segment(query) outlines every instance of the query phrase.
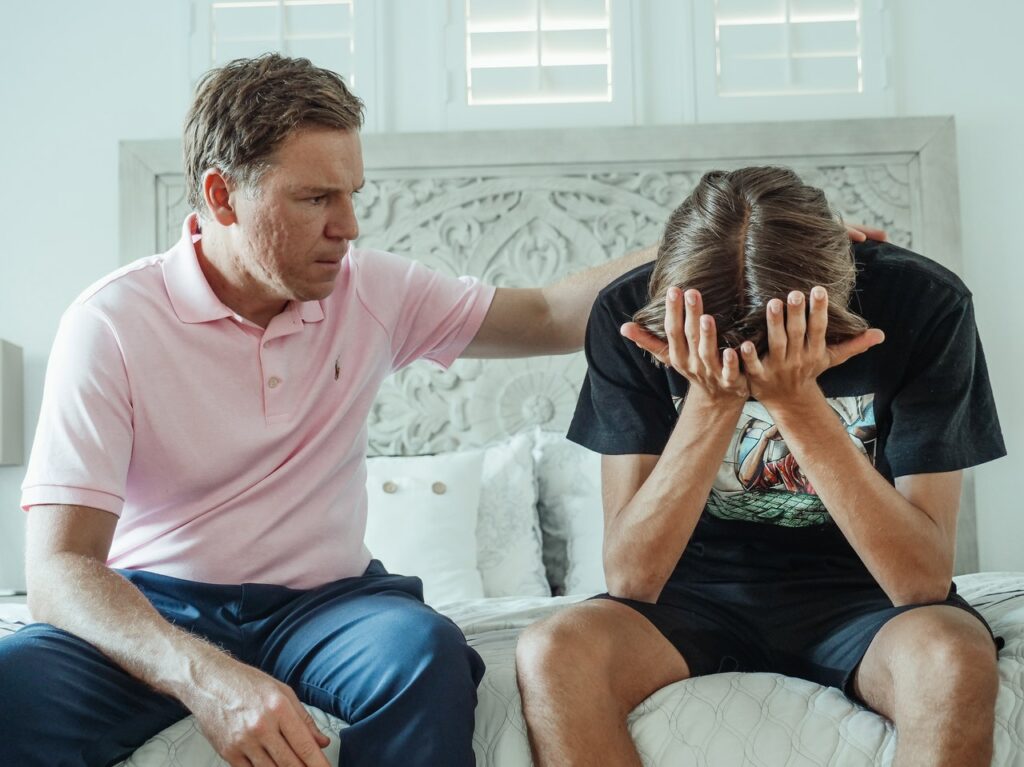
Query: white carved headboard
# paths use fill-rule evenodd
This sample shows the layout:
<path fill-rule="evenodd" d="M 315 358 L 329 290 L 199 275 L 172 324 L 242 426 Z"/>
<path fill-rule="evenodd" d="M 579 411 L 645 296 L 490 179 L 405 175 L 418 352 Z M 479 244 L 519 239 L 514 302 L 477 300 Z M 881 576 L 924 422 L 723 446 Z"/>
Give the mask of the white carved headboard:
<path fill-rule="evenodd" d="M 953 118 L 903 118 L 897 119 L 672 127 L 381 135 L 363 136 L 367 182 L 357 201 L 361 230 L 359 244 L 408 255 L 450 274 L 472 274 L 498 286 L 542 285 L 570 272 L 656 242 L 669 212 L 687 195 L 705 170 L 775 163 L 795 168 L 808 183 L 821 187 L 846 220 L 884 227 L 892 241 L 923 253 L 960 273 L 959 208 Z M 446 372 L 418 362 L 384 383 L 369 423 L 370 454 L 423 454 L 481 445 L 536 426 L 565 432 L 572 414 L 585 367 L 582 354 L 515 360 L 459 360 Z M 186 208 L 178 141 L 124 142 L 121 148 L 122 262 L 163 250 L 177 239 Z M 958 571 L 974 571 L 978 565 L 972 485 L 967 481 L 959 535 Z"/>

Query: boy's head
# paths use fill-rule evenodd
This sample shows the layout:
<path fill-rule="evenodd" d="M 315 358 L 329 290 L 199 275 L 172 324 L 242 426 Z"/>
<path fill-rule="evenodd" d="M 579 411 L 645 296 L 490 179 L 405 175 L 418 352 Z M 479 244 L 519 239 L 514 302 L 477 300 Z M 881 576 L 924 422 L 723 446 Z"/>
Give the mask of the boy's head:
<path fill-rule="evenodd" d="M 843 224 L 829 206 L 822 190 L 804 184 L 792 170 L 775 167 L 750 167 L 729 172 L 716 170 L 705 174 L 691 194 L 669 217 L 649 285 L 649 301 L 632 319 L 657 337 L 664 338 L 665 298 L 669 287 L 700 290 L 705 313 L 715 316 L 719 347 L 738 347 L 743 340 L 751 340 L 761 354 L 767 349 L 766 304 L 772 297 L 784 300 L 793 289 L 808 294 L 815 285 L 825 286 L 829 296 L 827 340 L 832 343 L 855 336 L 869 327 L 865 321 L 846 307 L 856 278 L 850 243 Z"/>

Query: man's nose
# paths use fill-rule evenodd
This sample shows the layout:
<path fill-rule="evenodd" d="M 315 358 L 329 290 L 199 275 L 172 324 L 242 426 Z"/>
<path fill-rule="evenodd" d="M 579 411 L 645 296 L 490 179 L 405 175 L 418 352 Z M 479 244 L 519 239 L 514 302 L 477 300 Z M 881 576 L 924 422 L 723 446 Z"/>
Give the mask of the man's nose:
<path fill-rule="evenodd" d="M 332 239 L 341 239 L 349 241 L 355 240 L 360 232 L 352 198 L 342 198 L 332 210 L 325 232 L 326 236 Z"/>

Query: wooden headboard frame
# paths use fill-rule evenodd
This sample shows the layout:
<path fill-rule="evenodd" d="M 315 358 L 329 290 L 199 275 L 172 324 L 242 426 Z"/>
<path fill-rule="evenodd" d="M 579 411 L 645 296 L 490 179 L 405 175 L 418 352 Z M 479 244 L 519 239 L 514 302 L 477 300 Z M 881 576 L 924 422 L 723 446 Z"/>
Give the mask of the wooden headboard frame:
<path fill-rule="evenodd" d="M 358 244 L 407 254 L 449 274 L 472 274 L 498 285 L 537 285 L 629 250 L 656 242 L 668 213 L 684 198 L 705 170 L 767 163 L 793 167 L 810 183 L 822 187 L 847 220 L 882 226 L 893 240 L 962 273 L 958 185 L 954 122 L 950 117 L 621 128 L 374 135 L 362 136 L 368 184 L 357 200 L 362 233 Z M 524 360 L 459 360 L 446 373 L 418 362 L 388 380 L 381 391 L 369 422 L 369 454 L 421 454 L 481 445 L 533 427 L 565 431 L 586 366 L 581 354 Z M 122 142 L 120 156 L 121 262 L 165 250 L 177 238 L 186 207 L 179 140 Z M 964 489 L 958 539 L 957 572 L 975 572 L 978 561 L 973 480 L 969 471 Z"/>

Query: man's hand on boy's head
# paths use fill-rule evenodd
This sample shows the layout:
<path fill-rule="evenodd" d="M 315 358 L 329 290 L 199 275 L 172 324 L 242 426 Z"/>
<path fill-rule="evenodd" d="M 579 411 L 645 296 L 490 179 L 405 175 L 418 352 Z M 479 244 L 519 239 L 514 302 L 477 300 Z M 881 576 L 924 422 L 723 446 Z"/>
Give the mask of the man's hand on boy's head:
<path fill-rule="evenodd" d="M 857 243 L 863 242 L 867 239 L 886 242 L 887 236 L 884 230 L 872 228 L 861 224 L 845 224 L 847 235 L 852 242 Z"/>
<path fill-rule="evenodd" d="M 809 299 L 798 291 L 790 292 L 785 305 L 778 299 L 773 299 L 767 304 L 768 351 L 759 358 L 753 343 L 746 341 L 741 346 L 740 352 L 752 396 L 767 407 L 801 401 L 819 392 L 816 378 L 828 369 L 836 366 L 884 341 L 884 333 L 876 328 L 871 328 L 852 338 L 833 345 L 826 344 L 828 297 L 824 287 L 817 286 L 812 289 Z"/>
<path fill-rule="evenodd" d="M 713 401 L 728 402 L 745 401 L 749 395 L 749 388 L 745 377 L 740 370 L 737 350 L 728 348 L 720 352 L 717 343 L 717 333 L 714 317 L 703 313 L 702 298 L 698 290 L 688 290 L 684 293 L 673 286 L 667 292 L 665 310 L 665 340 L 660 339 L 634 322 L 624 324 L 620 329 L 620 333 L 663 364 L 672 367 L 689 382 L 691 391 L 697 390 Z"/>

